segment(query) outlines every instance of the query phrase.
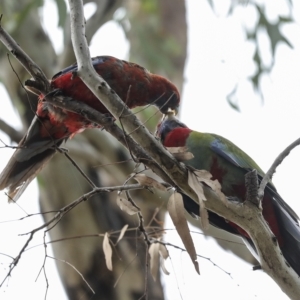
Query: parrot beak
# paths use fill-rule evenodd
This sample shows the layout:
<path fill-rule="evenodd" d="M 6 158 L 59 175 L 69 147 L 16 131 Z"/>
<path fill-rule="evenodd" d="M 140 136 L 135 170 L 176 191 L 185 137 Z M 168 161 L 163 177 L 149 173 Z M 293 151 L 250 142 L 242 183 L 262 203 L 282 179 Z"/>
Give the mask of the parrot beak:
<path fill-rule="evenodd" d="M 170 116 L 172 115 L 175 116 L 178 114 L 179 110 L 179 106 L 175 107 L 174 109 L 172 109 L 169 107 L 166 114 L 165 115 L 169 117 Z"/>
<path fill-rule="evenodd" d="M 168 121 L 176 120 L 178 121 L 177 117 L 176 119 L 176 114 L 178 113 L 178 109 L 172 109 L 168 108 L 168 110 L 163 116 L 161 120 L 158 124 L 155 133 L 155 137 L 159 139 L 160 139 L 162 130 L 161 126 L 165 126 L 165 123 L 166 125 Z"/>
<path fill-rule="evenodd" d="M 174 118 L 178 113 L 178 107 L 177 107 L 174 109 L 168 108 L 168 109 L 167 113 L 163 116 L 163 120 L 166 119 Z"/>

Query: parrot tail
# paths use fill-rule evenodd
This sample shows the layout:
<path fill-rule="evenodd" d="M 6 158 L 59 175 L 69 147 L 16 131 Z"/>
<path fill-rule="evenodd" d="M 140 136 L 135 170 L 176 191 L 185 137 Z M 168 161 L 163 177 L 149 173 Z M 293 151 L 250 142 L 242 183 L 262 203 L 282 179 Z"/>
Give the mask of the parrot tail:
<path fill-rule="evenodd" d="M 33 120 L 25 136 L 23 137 L 13 155 L 0 175 L 0 190 L 7 188 L 9 201 L 17 201 L 28 185 L 36 176 L 56 152 L 56 148 L 61 145 L 64 139 L 55 139 L 50 134 L 42 136 L 42 127 L 45 128 L 44 122 L 36 116 Z"/>
<path fill-rule="evenodd" d="M 271 191 L 267 188 L 269 193 L 268 198 L 263 201 L 270 201 L 275 213 L 278 231 L 276 235 L 284 258 L 289 266 L 300 276 L 300 229 L 298 221 L 298 217 L 292 209 L 285 203 L 277 192 Z M 223 218 L 212 212 L 208 211 L 210 224 L 218 228 L 239 236 L 241 237 L 254 257 L 259 261 L 259 258 L 254 244 L 249 236 L 241 235 L 242 229 L 238 230 L 238 226 L 232 223 L 227 221 Z M 182 194 L 185 208 L 192 216 L 199 216 L 199 205 L 190 198 L 184 194 Z M 272 228 L 272 224 L 270 224 Z"/>
<path fill-rule="evenodd" d="M 273 201 L 274 209 L 277 221 L 279 225 L 279 229 L 281 234 L 282 242 L 281 250 L 284 257 L 289 265 L 294 269 L 296 273 L 300 276 L 300 229 L 299 224 L 297 219 L 294 215 L 289 213 L 289 211 L 282 204 L 282 200 L 278 194 L 278 197 L 274 194 Z"/>

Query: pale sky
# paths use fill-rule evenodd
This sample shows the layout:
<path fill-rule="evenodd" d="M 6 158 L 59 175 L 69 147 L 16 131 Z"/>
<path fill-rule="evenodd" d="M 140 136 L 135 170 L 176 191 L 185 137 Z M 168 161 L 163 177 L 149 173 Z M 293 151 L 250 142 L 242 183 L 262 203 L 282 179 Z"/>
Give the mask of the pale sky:
<path fill-rule="evenodd" d="M 182 97 L 181 120 L 194 130 L 216 133 L 231 140 L 251 156 L 264 170 L 268 169 L 278 154 L 289 144 L 299 137 L 300 93 L 300 51 L 299 32 L 300 8 L 298 3 L 294 2 L 296 24 L 283 26 L 281 30 L 289 38 L 295 49 L 291 49 L 281 44 L 276 51 L 276 64 L 272 73 L 263 77 L 262 84 L 264 103 L 253 92 L 252 87 L 247 78 L 256 70 L 252 60 L 254 46 L 245 40 L 244 26 L 250 29 L 257 20 L 256 12 L 246 5 L 241 5 L 236 11 L 233 17 L 226 18 L 226 5 L 229 1 L 222 1 L 223 6 L 217 7 L 218 15 L 213 14 L 206 1 L 187 0 L 188 27 L 189 31 L 188 59 L 185 75 L 186 80 Z M 224 299 L 287 299 L 274 282 L 261 271 L 252 271 L 251 266 L 219 248 L 212 238 L 206 238 L 198 234 L 192 234 L 198 253 L 209 258 L 227 272 L 232 273 L 232 278 L 205 260 L 199 260 L 201 276 L 197 275 L 186 253 L 170 249 L 171 259 L 166 265 L 171 275 L 164 277 L 168 300 L 216 299 L 220 297 Z M 11 300 L 22 298 L 43 299 L 46 285 L 43 276 L 34 282 L 45 257 L 43 247 L 38 247 L 25 253 L 13 276 L 0 291 L 0 299 Z M 295 211 L 300 215 L 300 204 L 297 193 L 300 159 L 300 149 L 295 149 L 278 169 L 273 180 L 280 194 Z M 27 238 L 17 236 L 38 226 L 43 221 L 39 216 L 24 221 L 0 223 L 0 233 L 1 239 L 0 252 L 15 256 Z M 107 54 L 126 59 L 128 52 L 128 45 L 124 40 L 124 36 L 116 24 L 111 23 L 104 26 L 99 33 L 100 39 L 110 41 L 101 45 L 101 50 L 94 42 L 91 48 L 92 56 Z M 47 272 L 50 285 L 47 300 L 64 299 L 64 293 L 57 278 L 54 263 L 49 260 L 47 264 Z M 17 203 L 30 214 L 38 211 L 36 182 L 33 182 Z M 0 221 L 15 220 L 25 215 L 17 205 L 8 205 L 2 196 L 0 203 Z M 275 0 L 267 6 L 268 17 L 275 21 L 279 11 L 283 16 L 286 12 L 285 0 Z M 0 88 L 2 107 L 0 113 L 1 118 L 12 124 L 16 122 L 8 100 Z M 234 87 L 237 81 L 240 85 L 237 94 L 241 113 L 232 110 L 226 102 L 226 96 Z M 260 36 L 261 50 L 266 64 L 270 63 L 269 46 L 268 41 L 262 32 Z M 52 14 L 44 14 L 46 27 L 53 33 L 57 22 Z M 0 255 L 0 279 L 6 274 L 10 259 Z M 1 149 L 0 169 L 3 168 L 13 151 L 9 149 Z M 165 240 L 181 245 L 175 232 L 167 235 Z M 42 244 L 41 233 L 32 244 Z M 52 0 L 47 0 L 48 10 L 53 8 Z M 0 132 L 0 137 L 9 143 L 8 139 Z M 170 221 L 166 224 L 167 228 L 174 227 Z M 113 33 L 114 39 L 106 38 Z"/>

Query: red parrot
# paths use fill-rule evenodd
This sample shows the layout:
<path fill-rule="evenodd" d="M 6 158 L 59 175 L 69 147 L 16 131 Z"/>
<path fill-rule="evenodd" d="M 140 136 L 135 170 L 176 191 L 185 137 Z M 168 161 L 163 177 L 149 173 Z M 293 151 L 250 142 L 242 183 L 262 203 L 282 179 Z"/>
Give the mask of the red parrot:
<path fill-rule="evenodd" d="M 43 101 L 44 96 L 40 95 L 35 116 L 26 134 L 19 143 L 19 147 L 14 153 L 7 165 L 0 175 L 0 191 L 8 187 L 8 195 L 10 199 L 17 200 L 31 181 L 56 152 L 56 147 L 69 138 L 89 128 L 101 127 L 98 125 L 90 122 L 82 116 L 62 109 Z M 162 113 L 166 113 L 169 109 L 177 111 L 180 100 L 180 96 L 176 87 L 168 80 L 161 76 L 151 73 L 139 65 L 122 60 L 109 56 L 100 56 L 92 59 L 92 64 L 96 71 L 109 85 L 127 105 L 130 108 L 152 104 L 158 107 Z M 86 86 L 77 75 L 76 77 L 77 65 L 75 64 L 59 72 L 51 79 L 50 83 L 53 90 L 59 90 L 62 95 L 85 103 L 101 113 L 109 113 L 104 106 Z"/>
<path fill-rule="evenodd" d="M 245 174 L 251 170 L 256 169 L 260 180 L 264 176 L 264 172 L 260 168 L 248 155 L 230 141 L 222 137 L 215 134 L 197 132 L 190 129 L 173 116 L 168 116 L 158 127 L 157 133 L 165 147 L 181 147 L 186 146 L 188 151 L 194 155 L 194 158 L 185 162 L 185 164 L 194 168 L 201 170 L 203 169 L 209 171 L 212 175 L 212 180 L 217 179 L 220 183 L 222 187 L 222 191 L 229 201 L 233 201 L 244 202 L 246 192 L 245 181 Z M 273 184 L 269 183 L 266 187 L 263 200 L 262 201 L 263 215 L 273 233 L 276 237 L 280 248 L 285 259 L 300 277 L 300 237 L 299 218 L 289 205 L 281 198 Z M 235 224 L 226 220 L 213 212 L 208 212 L 209 216 L 209 222 L 213 225 L 219 228 L 240 236 L 250 248 L 252 253 L 256 252 L 254 245 L 247 233 L 241 228 Z M 191 215 L 199 215 L 199 207 L 197 203 L 187 196 L 182 194 L 185 208 Z"/>

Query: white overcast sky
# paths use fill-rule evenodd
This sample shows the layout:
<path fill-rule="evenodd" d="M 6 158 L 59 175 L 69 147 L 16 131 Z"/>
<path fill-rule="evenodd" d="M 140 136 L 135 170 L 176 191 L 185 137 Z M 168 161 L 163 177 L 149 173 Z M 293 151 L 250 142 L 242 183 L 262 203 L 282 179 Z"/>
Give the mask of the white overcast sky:
<path fill-rule="evenodd" d="M 257 20 L 256 12 L 246 5 L 240 5 L 231 18 L 226 17 L 229 0 L 215 1 L 217 5 L 217 17 L 211 10 L 206 0 L 201 1 L 187 0 L 187 13 L 189 33 L 188 58 L 185 74 L 185 83 L 182 100 L 181 120 L 194 130 L 216 133 L 230 139 L 246 152 L 266 171 L 276 157 L 286 146 L 299 137 L 300 95 L 300 42 L 299 38 L 300 4 L 294 1 L 294 17 L 297 24 L 285 25 L 281 29 L 295 47 L 291 49 L 281 44 L 276 51 L 276 63 L 272 73 L 262 78 L 262 87 L 264 95 L 264 102 L 253 93 L 252 86 L 246 78 L 253 74 L 255 67 L 252 61 L 254 46 L 245 40 L 245 32 L 243 27 L 252 28 Z M 193 235 L 199 254 L 208 257 L 227 272 L 231 273 L 231 277 L 205 260 L 199 260 L 201 276 L 197 275 L 186 254 L 171 249 L 171 261 L 167 261 L 167 267 L 171 274 L 164 277 L 168 300 L 216 299 L 220 297 L 224 299 L 288 299 L 266 274 L 260 271 L 252 271 L 251 266 L 219 248 L 212 239 L 198 235 Z M 38 247 L 25 253 L 13 276 L 0 291 L 0 298 L 4 300 L 25 299 L 43 299 L 46 285 L 43 275 L 35 282 L 44 258 L 44 251 L 42 247 Z M 297 188 L 299 184 L 300 149 L 295 149 L 278 169 L 273 181 L 282 197 L 300 215 L 300 203 Z M 43 221 L 39 216 L 24 221 L 0 223 L 0 251 L 15 257 L 27 237 L 17 236 L 38 226 Z M 91 49 L 92 56 L 107 54 L 126 59 L 129 47 L 120 28 L 112 22 L 102 27 L 98 35 L 104 43 L 93 42 Z M 48 300 L 66 299 L 55 270 L 55 265 L 50 259 L 47 263 L 47 271 L 49 283 Z M 34 181 L 17 203 L 29 213 L 38 212 L 37 191 Z M 8 205 L 2 192 L 0 204 L 0 221 L 15 220 L 25 215 L 17 205 Z M 1 103 L 0 117 L 10 123 L 20 125 L 5 93 L 3 87 L 0 87 Z M 55 8 L 52 0 L 46 0 L 47 7 L 44 11 L 45 25 L 51 36 L 59 37 L 60 33 L 54 30 L 57 22 L 55 13 L 48 13 Z M 287 12 L 286 0 L 274 0 L 266 6 L 269 19 L 276 21 L 278 13 L 284 16 Z M 240 85 L 237 94 L 241 113 L 232 110 L 226 102 L 226 96 L 234 87 L 237 81 Z M 261 49 L 266 63 L 270 63 L 270 45 L 262 31 L 260 37 Z M 9 258 L 0 255 L 0 276 L 1 282 L 8 269 Z M 3 168 L 13 151 L 9 149 L 1 149 L 0 169 Z M 175 234 L 168 233 L 167 240 L 180 245 L 179 241 Z M 43 243 L 41 234 L 34 240 L 33 245 Z M 0 138 L 10 142 L 1 132 Z M 57 43 L 56 49 L 60 50 L 61 44 Z M 169 228 L 173 225 L 169 222 L 165 225 Z"/>

